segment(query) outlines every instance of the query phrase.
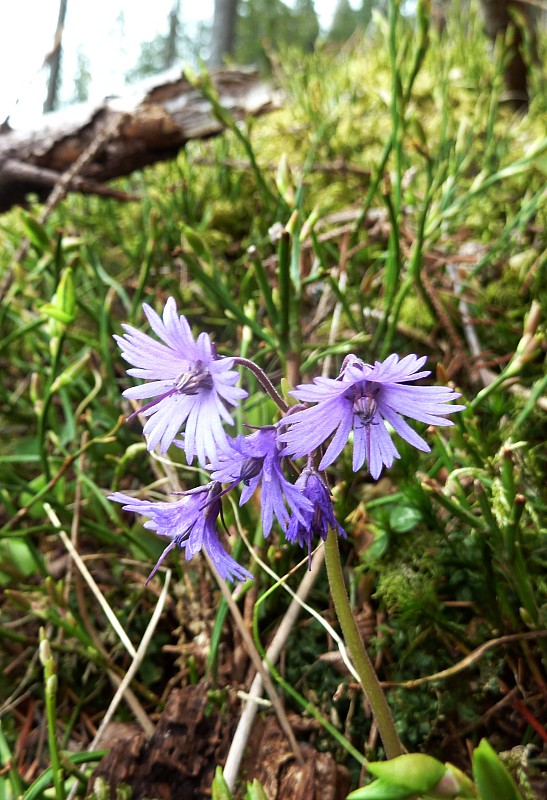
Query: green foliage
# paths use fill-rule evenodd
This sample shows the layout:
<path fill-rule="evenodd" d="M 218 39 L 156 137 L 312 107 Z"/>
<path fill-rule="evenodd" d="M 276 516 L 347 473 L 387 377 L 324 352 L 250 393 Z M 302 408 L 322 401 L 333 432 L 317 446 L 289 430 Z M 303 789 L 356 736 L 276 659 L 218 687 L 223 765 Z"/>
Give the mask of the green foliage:
<path fill-rule="evenodd" d="M 424 800 L 441 800 L 445 798 L 478 798 L 476 787 L 457 767 L 448 763 L 444 764 L 429 756 L 417 753 L 402 755 L 387 762 L 372 762 L 367 765 L 367 771 L 378 779 L 349 795 L 347 800 L 404 800 L 418 795 Z M 484 739 L 480 747 L 488 742 Z M 506 797 L 503 793 L 497 797 Z M 496 758 L 492 750 L 492 756 Z M 498 765 L 502 767 L 498 759 Z"/>
<path fill-rule="evenodd" d="M 217 767 L 214 780 L 212 786 L 212 796 L 213 800 L 232 800 L 232 795 L 225 781 L 221 767 Z"/>
<path fill-rule="evenodd" d="M 233 800 L 233 796 L 225 782 L 221 766 L 217 768 L 212 786 L 212 796 L 213 800 Z M 269 800 L 262 785 L 256 778 L 252 783 L 247 781 L 245 800 Z"/>
<path fill-rule="evenodd" d="M 317 375 L 328 357 L 332 376 L 350 351 L 372 362 L 388 352 L 428 354 L 439 381 L 454 380 L 469 407 L 452 429 L 421 430 L 433 450 L 421 454 L 396 439 L 401 458 L 375 485 L 364 474 L 354 475 L 347 456 L 330 473 L 337 513 L 349 536 L 342 546 L 352 601 L 359 619 L 368 611 L 374 623 L 368 639 L 384 680 L 402 684 L 388 694 L 405 745 L 470 768 L 459 732 L 475 744 L 486 734 L 499 750 L 539 741 L 534 727 L 509 702 L 502 707 L 512 723 L 498 728 L 496 706 L 509 685 L 532 705 L 545 661 L 545 554 L 540 531 L 546 508 L 543 399 L 547 390 L 542 361 L 543 335 L 535 309 L 545 293 L 540 232 L 546 225 L 544 98 L 537 93 L 526 117 L 515 117 L 502 101 L 502 47 L 491 57 L 474 4 L 450 4 L 445 33 L 430 30 L 425 16 L 376 20 L 360 42 L 342 52 L 321 48 L 306 56 L 286 51 L 275 70 L 287 98 L 279 112 L 240 124 L 217 107 L 227 130 L 219 139 L 189 143 L 178 158 L 119 180 L 119 186 L 142 199 L 129 203 L 72 194 L 42 224 L 37 204 L 0 217 L 0 283 L 13 270 L 12 281 L 0 309 L 0 558 L 0 660 L 0 694 L 19 703 L 5 709 L 0 734 L 0 791 L 31 798 L 71 780 L 44 754 L 28 787 L 24 770 L 39 753 L 40 730 L 28 745 L 28 762 L 13 758 L 27 721 L 38 719 L 62 764 L 90 762 L 88 720 L 98 725 L 115 690 L 107 676 L 126 672 L 130 658 L 69 560 L 59 531 L 67 533 L 132 643 L 142 637 L 160 590 L 162 573 L 143 591 L 143 583 L 163 544 L 139 521 L 105 501 L 111 490 L 165 499 L 162 465 L 146 457 L 139 422 L 123 423 L 133 409 L 119 394 L 130 384 L 111 337 L 124 322 L 143 326 L 142 301 L 160 308 L 171 294 L 196 330 L 209 329 L 223 355 L 238 351 L 259 361 L 286 392 L 297 381 Z M 148 715 L 161 714 L 166 687 L 210 678 L 230 693 L 234 651 L 244 660 L 227 611 L 202 563 L 173 560 L 174 588 L 132 689 Z M 319 622 L 303 614 L 290 642 L 279 678 L 293 710 L 317 716 L 316 744 L 348 762 L 357 787 L 360 754 L 370 745 L 372 758 L 382 755 L 359 697 L 331 658 L 337 648 Z M 251 503 L 225 512 L 229 531 L 246 530 L 258 554 L 284 576 L 302 554 L 284 543 L 279 530 L 265 545 L 257 521 L 257 506 Z M 263 644 L 288 605 L 280 587 L 255 564 L 256 584 L 246 589 L 256 609 L 257 636 Z M 273 409 L 250 378 L 244 419 L 254 425 L 270 423 Z M 46 704 L 43 668 L 36 658 L 42 626 L 46 631 L 59 683 Z M 253 0 L 255 42 L 268 35 L 280 47 L 294 43 L 267 29 L 269 8 Z M 335 626 L 325 580 L 319 580 L 309 603 Z M 481 744 L 475 782 L 504 780 Z M 175 452 L 172 465 L 185 489 L 201 480 Z M 496 380 L 484 387 L 477 371 L 486 361 Z M 480 658 L 464 665 L 463 659 L 493 639 Z M 467 340 L 471 329 L 479 340 L 480 355 L 471 352 Z M 14 258 L 26 238 L 30 246 L 19 262 Z M 201 78 L 202 90 L 215 102 L 209 83 Z"/>
<path fill-rule="evenodd" d="M 89 96 L 89 89 L 92 78 L 89 59 L 85 56 L 84 52 L 79 48 L 77 52 L 77 63 L 76 72 L 74 78 L 74 87 L 71 102 L 76 103 L 83 102 L 87 100 Z"/>
<path fill-rule="evenodd" d="M 507 800 L 521 800 L 518 790 L 510 774 L 486 739 L 483 739 L 473 753 L 473 776 L 482 800 L 494 800 L 502 797 Z"/>
<path fill-rule="evenodd" d="M 142 43 L 140 51 L 136 64 L 126 73 L 126 79 L 129 83 L 138 81 L 165 71 L 178 64 L 189 63 L 198 64 L 204 57 L 209 45 L 210 33 L 209 26 L 203 22 L 196 23 L 194 28 L 190 34 L 185 31 L 180 0 L 174 0 L 167 22 L 167 30 L 163 33 L 158 33 L 153 39 Z"/>
<path fill-rule="evenodd" d="M 290 8 L 280 0 L 242 0 L 238 5 L 238 16 L 236 34 L 235 60 L 239 63 L 257 65 L 263 70 L 270 70 L 269 54 L 283 52 L 288 48 L 293 48 L 299 53 L 312 52 L 319 33 L 319 24 L 312 0 L 297 0 L 294 8 Z"/>
<path fill-rule="evenodd" d="M 335 42 L 340 42 L 347 41 L 355 31 L 358 23 L 358 13 L 354 11 L 348 0 L 338 0 L 332 22 L 328 34 L 328 40 Z"/>

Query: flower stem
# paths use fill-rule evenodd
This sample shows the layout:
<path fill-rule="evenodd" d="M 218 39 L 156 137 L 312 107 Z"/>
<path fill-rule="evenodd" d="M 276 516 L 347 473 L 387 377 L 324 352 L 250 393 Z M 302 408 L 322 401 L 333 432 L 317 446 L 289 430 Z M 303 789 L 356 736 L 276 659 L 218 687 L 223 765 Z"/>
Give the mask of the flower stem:
<path fill-rule="evenodd" d="M 264 390 L 273 400 L 280 409 L 285 413 L 288 411 L 288 405 L 277 391 L 264 371 L 249 359 L 238 356 L 233 358 L 234 363 L 242 366 L 250 370 L 255 376 Z"/>
<path fill-rule="evenodd" d="M 58 680 L 55 662 L 44 628 L 40 628 L 40 636 L 39 655 L 44 671 L 45 694 L 48 737 L 53 781 L 57 800 L 64 800 L 66 795 L 64 785 L 64 773 L 61 761 L 61 756 L 57 739 L 57 714 L 56 707 Z"/>
<path fill-rule="evenodd" d="M 349 602 L 344 581 L 336 532 L 330 529 L 325 546 L 327 571 L 330 588 L 336 612 L 349 652 L 375 719 L 388 759 L 401 755 L 404 751 L 396 730 L 388 704 L 358 630 Z"/>

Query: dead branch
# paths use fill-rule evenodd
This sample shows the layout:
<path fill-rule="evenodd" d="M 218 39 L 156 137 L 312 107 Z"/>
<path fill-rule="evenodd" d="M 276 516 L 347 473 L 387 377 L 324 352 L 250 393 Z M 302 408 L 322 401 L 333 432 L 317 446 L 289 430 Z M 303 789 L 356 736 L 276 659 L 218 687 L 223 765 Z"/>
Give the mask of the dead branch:
<path fill-rule="evenodd" d="M 101 132 L 122 114 L 122 121 L 114 135 L 105 142 L 96 158 L 89 162 L 70 186 L 71 190 L 105 194 L 104 182 L 156 162 L 173 158 L 190 139 L 206 139 L 223 131 L 223 124 L 212 115 L 208 101 L 186 79 L 170 71 L 129 89 L 123 96 L 106 98 L 100 105 L 79 104 L 41 118 L 39 127 L 34 130 L 13 130 L 5 124 L 0 132 L 0 213 L 23 201 L 28 193 L 36 193 L 40 199 L 46 199 L 51 188 L 93 142 L 101 138 Z M 223 69 L 211 72 L 211 79 L 222 105 L 237 119 L 264 113 L 278 106 L 278 100 L 273 89 L 260 80 L 255 71 L 242 69 L 234 70 Z"/>

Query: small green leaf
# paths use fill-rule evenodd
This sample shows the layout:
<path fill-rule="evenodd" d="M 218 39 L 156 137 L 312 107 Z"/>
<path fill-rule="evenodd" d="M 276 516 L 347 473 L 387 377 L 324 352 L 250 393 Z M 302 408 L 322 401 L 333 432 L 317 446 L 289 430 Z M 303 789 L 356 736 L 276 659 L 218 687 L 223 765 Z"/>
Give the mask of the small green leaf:
<path fill-rule="evenodd" d="M 496 753 L 486 739 L 482 739 L 479 745 L 475 750 L 473 754 L 472 766 L 473 776 L 482 800 L 521 800 L 520 794 L 509 772 Z"/>
<path fill-rule="evenodd" d="M 232 800 L 232 795 L 224 778 L 222 767 L 217 766 L 212 786 L 212 800 Z"/>
<path fill-rule="evenodd" d="M 192 250 L 198 257 L 202 258 L 208 262 L 211 262 L 212 258 L 211 253 L 205 241 L 197 232 L 187 225 L 182 224 L 181 226 L 183 234 L 187 243 Z"/>
<path fill-rule="evenodd" d="M 370 784 L 355 791 L 348 795 L 347 800 L 404 800 L 413 796 L 414 792 L 405 787 L 394 785 L 380 779 Z"/>
<path fill-rule="evenodd" d="M 61 323 L 67 326 L 72 321 L 72 317 L 56 305 L 57 304 L 48 303 L 40 306 L 39 310 L 43 313 Z"/>
<path fill-rule="evenodd" d="M 294 208 L 295 194 L 291 172 L 286 153 L 282 153 L 279 162 L 276 174 L 276 185 L 280 195 L 285 201 L 290 208 Z"/>
<path fill-rule="evenodd" d="M 12 565 L 16 566 L 18 573 L 25 577 L 35 574 L 40 575 L 40 566 L 36 559 L 32 548 L 25 540 L 21 539 L 11 538 L 1 543 L 0 549 L 2 565 Z"/>
<path fill-rule="evenodd" d="M 26 235 L 31 243 L 39 253 L 47 252 L 52 253 L 53 251 L 53 245 L 44 226 L 35 217 L 25 212 L 22 220 Z"/>
<path fill-rule="evenodd" d="M 57 376 L 51 387 L 51 393 L 54 393 L 58 391 L 62 388 L 72 383 L 77 375 L 83 370 L 89 359 L 91 352 L 92 351 L 86 350 L 82 356 L 76 361 L 71 364 Z"/>
<path fill-rule="evenodd" d="M 299 401 L 288 393 L 294 389 L 294 388 L 284 376 L 281 380 L 281 391 L 284 401 L 290 406 L 295 406 L 299 404 Z"/>
<path fill-rule="evenodd" d="M 55 295 L 55 303 L 69 318 L 69 323 L 74 321 L 76 317 L 76 297 L 72 268 L 68 267 L 62 273 Z"/>
<path fill-rule="evenodd" d="M 256 779 L 254 779 L 252 784 L 248 783 L 246 793 L 245 800 L 269 800 L 269 799 L 261 783 Z"/>
<path fill-rule="evenodd" d="M 69 266 L 63 272 L 55 293 L 51 301 L 41 306 L 39 310 L 63 325 L 70 325 L 76 318 L 77 312 L 75 289 L 72 270 Z"/>
<path fill-rule="evenodd" d="M 370 523 L 369 527 L 369 531 L 373 533 L 374 537 L 372 544 L 367 548 L 364 554 L 366 561 L 374 561 L 383 557 L 387 551 L 390 544 L 390 533 L 384 529 Z"/>
<path fill-rule="evenodd" d="M 389 523 L 392 530 L 397 533 L 406 533 L 410 531 L 421 521 L 422 517 L 419 511 L 411 507 L 406 507 L 398 505 L 392 509 L 389 518 Z"/>

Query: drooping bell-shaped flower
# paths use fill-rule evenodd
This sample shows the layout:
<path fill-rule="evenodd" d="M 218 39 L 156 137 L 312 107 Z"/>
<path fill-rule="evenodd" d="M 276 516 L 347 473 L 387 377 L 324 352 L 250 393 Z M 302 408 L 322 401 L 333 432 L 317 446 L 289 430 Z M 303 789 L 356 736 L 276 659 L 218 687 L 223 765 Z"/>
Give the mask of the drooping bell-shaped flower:
<path fill-rule="evenodd" d="M 295 484 L 305 498 L 309 500 L 312 506 L 311 512 L 306 510 L 299 516 L 293 515 L 290 520 L 286 534 L 287 541 L 297 543 L 308 550 L 309 562 L 311 568 L 311 551 L 314 540 L 319 537 L 325 542 L 330 527 L 340 535 L 346 538 L 346 533 L 335 517 L 332 499 L 330 492 L 320 475 L 313 467 L 307 467 L 302 472 Z"/>
<path fill-rule="evenodd" d="M 143 527 L 153 530 L 160 536 L 170 540 L 146 582 L 151 579 L 170 551 L 177 547 L 184 550 L 186 559 L 190 560 L 197 553 L 203 549 L 207 552 L 222 579 L 243 581 L 253 578 L 252 574 L 234 560 L 222 546 L 217 529 L 217 521 L 221 508 L 221 486 L 217 483 L 211 483 L 185 493 L 180 500 L 173 502 L 153 502 L 131 497 L 119 492 L 112 493 L 108 499 L 122 504 L 124 510 L 133 512 L 149 518 Z"/>
<path fill-rule="evenodd" d="M 265 538 L 270 533 L 275 515 L 283 530 L 286 530 L 290 517 L 286 504 L 291 508 L 293 514 L 305 524 L 304 512 L 313 510 L 311 504 L 296 486 L 288 481 L 283 473 L 281 452 L 277 440 L 278 432 L 275 426 L 268 426 L 258 430 L 247 436 L 239 436 L 233 439 L 230 453 L 220 455 L 213 467 L 212 476 L 213 480 L 231 484 L 243 482 L 240 505 L 247 502 L 260 485 L 261 491 L 262 525 Z"/>

